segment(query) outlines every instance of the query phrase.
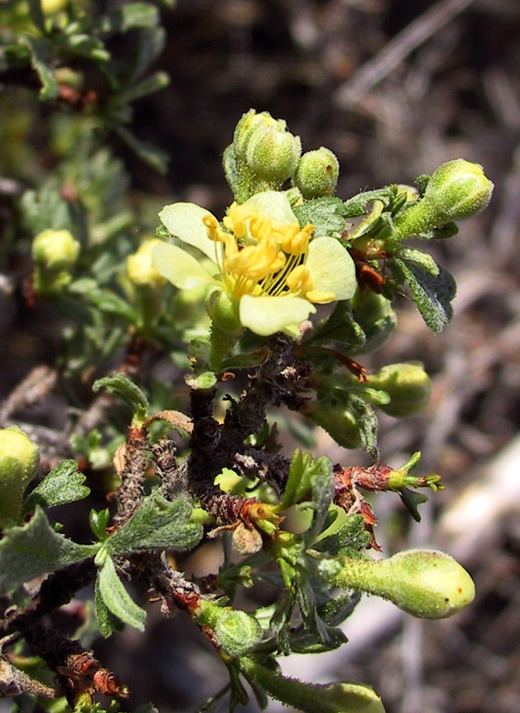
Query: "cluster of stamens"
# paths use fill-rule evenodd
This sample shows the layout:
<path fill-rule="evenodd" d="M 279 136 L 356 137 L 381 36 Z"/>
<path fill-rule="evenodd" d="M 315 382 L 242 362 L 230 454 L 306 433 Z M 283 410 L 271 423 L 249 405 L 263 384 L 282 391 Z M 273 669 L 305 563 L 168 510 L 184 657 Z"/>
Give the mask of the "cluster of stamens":
<path fill-rule="evenodd" d="M 202 218 L 210 239 L 216 243 L 216 261 L 223 279 L 226 290 L 236 298 L 240 298 L 243 294 L 278 296 L 291 295 L 304 297 L 312 302 L 325 303 L 335 300 L 333 293 L 314 291 L 310 271 L 305 264 L 309 246 L 315 227 L 308 223 L 303 229 L 296 223 L 282 223 L 261 215 L 251 207 L 234 203 L 229 208 L 221 226 L 215 217 L 209 214 Z"/>

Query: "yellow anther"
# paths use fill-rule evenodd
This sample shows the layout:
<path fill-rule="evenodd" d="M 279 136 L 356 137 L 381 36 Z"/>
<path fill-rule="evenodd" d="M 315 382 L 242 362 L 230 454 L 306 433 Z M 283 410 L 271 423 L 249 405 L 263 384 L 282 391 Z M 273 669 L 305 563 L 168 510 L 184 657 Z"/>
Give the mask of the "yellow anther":
<path fill-rule="evenodd" d="M 286 283 L 292 293 L 298 294 L 305 293 L 312 290 L 312 282 L 308 268 L 304 265 L 300 265 L 292 270 L 286 278 Z"/>
<path fill-rule="evenodd" d="M 281 251 L 279 251 L 276 258 L 271 265 L 270 272 L 275 273 L 280 271 L 285 266 L 286 262 L 286 258 L 285 254 Z"/>
<path fill-rule="evenodd" d="M 335 301 L 336 297 L 335 293 L 331 292 L 318 291 L 310 290 L 305 293 L 305 297 L 311 302 L 318 304 L 326 304 Z"/>
<path fill-rule="evenodd" d="M 256 281 L 261 280 L 273 271 L 272 266 L 277 263 L 278 253 L 278 248 L 275 241 L 269 239 L 263 241 L 257 245 L 245 247 L 232 256 L 226 256 L 225 269 L 235 275 L 247 278 Z"/>
<path fill-rule="evenodd" d="M 210 239 L 218 242 L 222 240 L 221 233 L 219 229 L 219 224 L 217 219 L 213 215 L 209 214 L 202 218 L 203 223 L 207 229 L 208 235 Z"/>

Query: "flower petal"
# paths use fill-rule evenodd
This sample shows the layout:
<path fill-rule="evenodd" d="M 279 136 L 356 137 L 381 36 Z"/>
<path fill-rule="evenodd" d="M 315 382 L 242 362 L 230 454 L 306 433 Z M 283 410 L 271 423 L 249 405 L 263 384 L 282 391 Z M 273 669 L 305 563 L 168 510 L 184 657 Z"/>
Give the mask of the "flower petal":
<path fill-rule="evenodd" d="M 257 334 L 263 336 L 268 336 L 295 324 L 299 324 L 307 319 L 316 309 L 310 302 L 302 298 L 287 296 L 276 297 L 266 296 L 255 297 L 250 295 L 245 295 L 240 299 L 239 316 L 241 324 Z"/>
<path fill-rule="evenodd" d="M 353 296 L 357 286 L 354 262 L 345 248 L 338 240 L 328 237 L 320 237 L 312 240 L 309 245 L 308 256 L 305 264 L 309 270 L 312 281 L 314 292 L 333 292 L 338 300 L 348 299 Z"/>
<path fill-rule="evenodd" d="M 284 192 L 270 191 L 264 191 L 254 195 L 245 202 L 244 206 L 252 208 L 259 212 L 263 218 L 268 218 L 283 223 L 298 224 L 298 221 L 292 210 L 287 196 Z"/>
<path fill-rule="evenodd" d="M 216 262 L 216 243 L 209 238 L 206 227 L 202 222 L 203 216 L 212 215 L 209 211 L 193 203 L 179 202 L 164 207 L 159 214 L 160 219 L 171 234 L 182 241 L 199 249 L 213 261 Z"/>
<path fill-rule="evenodd" d="M 153 249 L 152 256 L 152 265 L 160 274 L 175 286 L 180 289 L 189 289 L 216 282 L 208 271 L 203 267 L 198 260 L 184 250 L 176 246 L 165 243 L 161 243 Z"/>

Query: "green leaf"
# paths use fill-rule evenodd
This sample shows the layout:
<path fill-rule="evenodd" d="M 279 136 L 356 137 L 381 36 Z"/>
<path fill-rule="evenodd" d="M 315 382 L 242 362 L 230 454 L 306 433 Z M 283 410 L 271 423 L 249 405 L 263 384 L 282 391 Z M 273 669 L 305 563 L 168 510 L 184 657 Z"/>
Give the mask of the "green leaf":
<path fill-rule="evenodd" d="M 150 3 L 144 2 L 133 2 L 124 4 L 116 10 L 105 16 L 101 25 L 102 32 L 111 32 L 124 33 L 132 29 L 153 28 L 159 24 L 159 14 L 156 7 Z"/>
<path fill-rule="evenodd" d="M 95 588 L 95 609 L 97 622 L 99 631 L 104 638 L 109 638 L 115 630 L 121 628 L 119 621 L 107 607 L 101 594 L 99 584 L 99 580 L 97 578 Z"/>
<path fill-rule="evenodd" d="M 332 341 L 337 341 L 353 347 L 360 347 L 366 342 L 366 336 L 363 330 L 353 316 L 351 304 L 347 301 L 339 301 L 336 306 L 330 317 L 316 328 L 307 343 L 326 343 Z"/>
<path fill-rule="evenodd" d="M 113 375 L 96 380 L 92 386 L 92 390 L 97 393 L 99 391 L 105 389 L 125 400 L 131 408 L 135 414 L 143 417 L 147 415 L 149 410 L 149 403 L 147 398 L 142 390 L 122 373 L 114 373 Z"/>
<path fill-rule="evenodd" d="M 378 421 L 375 411 L 369 403 L 363 398 L 353 394 L 349 394 L 348 399 L 348 408 L 355 415 L 362 446 L 372 456 L 376 457 L 378 452 L 377 445 Z"/>
<path fill-rule="evenodd" d="M 160 149 L 139 139 L 130 131 L 119 125 L 114 128 L 120 137 L 135 153 L 141 160 L 159 173 L 163 174 L 166 173 L 169 158 L 166 153 Z"/>
<path fill-rule="evenodd" d="M 135 323 L 137 320 L 136 312 L 126 301 L 110 290 L 106 289 L 101 289 L 94 279 L 86 278 L 81 278 L 70 284 L 68 291 L 73 294 L 81 297 L 84 301 L 93 305 L 106 314 L 113 315 L 120 317 L 131 323 Z"/>
<path fill-rule="evenodd" d="M 363 552 L 367 547 L 370 541 L 370 533 L 366 531 L 364 520 L 362 515 L 353 515 L 347 516 L 343 511 L 343 516 L 338 518 L 333 524 L 324 538 L 314 542 L 313 548 L 319 551 L 332 555 L 345 554 L 352 557 L 357 553 Z"/>
<path fill-rule="evenodd" d="M 331 462 L 327 457 L 323 456 L 313 462 L 311 473 L 312 496 L 312 500 L 314 511 L 314 515 L 311 527 L 304 535 L 306 540 L 310 543 L 321 532 L 327 518 L 329 508 L 332 502 L 333 496 L 333 478 Z"/>
<path fill-rule="evenodd" d="M 28 2 L 31 19 L 34 24 L 41 32 L 45 32 L 45 19 L 42 10 L 41 4 L 41 0 L 28 0 Z"/>
<path fill-rule="evenodd" d="M 128 594 L 116 571 L 112 558 L 107 556 L 99 573 L 97 583 L 100 595 L 107 609 L 115 616 L 125 623 L 142 631 L 144 630 L 144 623 L 146 619 L 146 612 L 137 605 Z M 108 626 L 106 626 L 106 620 L 104 620 L 105 630 L 108 631 Z"/>
<path fill-rule="evenodd" d="M 11 591 L 26 581 L 35 577 L 54 572 L 69 565 L 94 556 L 99 549 L 99 545 L 80 545 L 55 532 L 42 509 L 38 505 L 34 515 L 28 523 L 22 526 L 8 529 L 0 543 L 0 591 Z"/>
<path fill-rule="evenodd" d="M 109 552 L 114 555 L 126 554 L 134 551 L 172 549 L 179 551 L 190 550 L 199 542 L 203 534 L 202 525 L 189 521 L 192 510 L 190 503 L 185 498 L 178 498 L 171 502 L 167 500 L 156 490 L 149 496 L 144 499 L 142 503 L 129 520 L 111 537 L 106 542 L 106 546 Z"/>
<path fill-rule="evenodd" d="M 42 37 L 35 37 L 26 35 L 22 38 L 27 44 L 30 50 L 31 56 L 31 64 L 38 75 L 42 85 L 39 96 L 43 100 L 50 100 L 55 99 L 58 95 L 58 85 L 51 64 L 53 57 L 53 47 L 50 41 Z"/>
<path fill-rule="evenodd" d="M 400 246 L 395 254 L 399 259 L 413 263 L 421 268 L 429 274 L 435 277 L 439 275 L 439 267 L 431 255 L 422 251 L 404 246 Z"/>
<path fill-rule="evenodd" d="M 24 511 L 29 512 L 38 504 L 44 507 L 54 507 L 84 499 L 90 494 L 90 489 L 84 485 L 86 478 L 84 474 L 78 471 L 77 462 L 73 459 L 64 461 L 49 472 L 36 488 L 31 492 L 24 505 Z"/>
<path fill-rule="evenodd" d="M 418 507 L 428 501 L 428 497 L 425 495 L 408 488 L 402 488 L 399 492 L 402 501 L 409 513 L 417 523 L 421 521 L 421 516 Z"/>
<path fill-rule="evenodd" d="M 433 275 L 422 266 L 414 262 L 395 257 L 386 263 L 391 269 L 397 279 L 401 282 L 407 283 L 413 298 L 424 320 L 433 332 L 437 333 L 441 331 L 451 319 L 452 313 L 451 301 L 454 297 L 456 292 L 456 285 L 452 276 L 439 265 L 437 276 Z"/>
<path fill-rule="evenodd" d="M 160 71 L 147 78 L 122 92 L 117 98 L 119 101 L 128 102 L 132 102 L 164 88 L 169 85 L 169 75 Z"/>
<path fill-rule="evenodd" d="M 360 193 L 344 202 L 343 207 L 343 215 L 347 218 L 359 217 L 368 213 L 371 205 L 375 201 L 381 201 L 386 207 L 390 206 L 397 196 L 397 186 L 389 186 L 384 188 Z"/>
<path fill-rule="evenodd" d="M 328 196 L 324 197 L 305 201 L 302 205 L 294 207 L 293 211 L 297 217 L 301 227 L 309 223 L 313 224 L 315 228 L 314 233 L 315 237 L 326 236 L 332 236 L 339 233 L 340 234 L 345 230 L 346 222 L 346 215 L 345 206 L 342 200 L 336 197 L 331 197 Z"/>

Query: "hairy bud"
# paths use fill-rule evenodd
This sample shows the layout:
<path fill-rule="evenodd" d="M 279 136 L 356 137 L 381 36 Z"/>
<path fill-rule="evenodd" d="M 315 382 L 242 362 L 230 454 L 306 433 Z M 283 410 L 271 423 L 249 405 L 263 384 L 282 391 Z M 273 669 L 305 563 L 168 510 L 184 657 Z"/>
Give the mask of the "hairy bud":
<path fill-rule="evenodd" d="M 38 449 L 24 432 L 16 428 L 9 427 L 0 430 L 0 527 L 17 522 L 21 514 L 24 491 L 36 474 L 38 463 Z"/>
<path fill-rule="evenodd" d="M 55 230 L 49 229 L 41 232 L 34 238 L 32 246 L 32 254 L 35 264 L 43 269 L 50 271 L 57 271 L 69 269 L 74 265 L 78 257 L 80 250 L 80 244 L 68 230 Z"/>
<path fill-rule="evenodd" d="M 307 152 L 301 157 L 297 167 L 294 179 L 295 184 L 306 199 L 310 199 L 333 194 L 335 190 L 339 174 L 339 163 L 337 158 L 331 150 L 325 147 L 320 147 L 319 149 Z"/>
<path fill-rule="evenodd" d="M 243 611 L 221 606 L 202 599 L 199 603 L 198 612 L 196 617 L 199 624 L 211 628 L 220 647 L 231 656 L 242 656 L 251 650 L 260 640 L 262 633 L 261 627 L 255 618 Z"/>
<path fill-rule="evenodd" d="M 330 583 L 341 588 L 357 590 L 380 596 L 391 601 L 401 609 L 417 617 L 434 619 L 450 617 L 473 601 L 475 594 L 474 583 L 467 571 L 452 557 L 442 552 L 433 550 L 407 550 L 399 553 L 385 560 L 358 559 L 344 558 L 340 560 L 323 560 L 319 566 L 321 575 Z"/>
<path fill-rule="evenodd" d="M 127 258 L 126 265 L 127 276 L 134 285 L 141 286 L 149 286 L 153 288 L 158 288 L 164 285 L 166 282 L 165 278 L 152 266 L 152 254 L 153 250 L 161 241 L 154 238 L 144 240 L 137 250 Z"/>
<path fill-rule="evenodd" d="M 429 179 L 423 198 L 395 218 L 394 225 L 396 238 L 400 239 L 441 227 L 452 221 L 458 221 L 471 217 L 486 208 L 492 196 L 494 185 L 485 175 L 482 166 L 460 159 L 455 159 L 439 166 Z"/>
<path fill-rule="evenodd" d="M 381 409 L 387 414 L 398 417 L 415 415 L 424 409 L 428 402 L 431 390 L 431 380 L 420 364 L 408 363 L 397 363 L 385 366 L 377 373 L 368 377 L 368 381 L 371 386 L 384 391 L 390 396 L 390 403 L 381 405 Z"/>

